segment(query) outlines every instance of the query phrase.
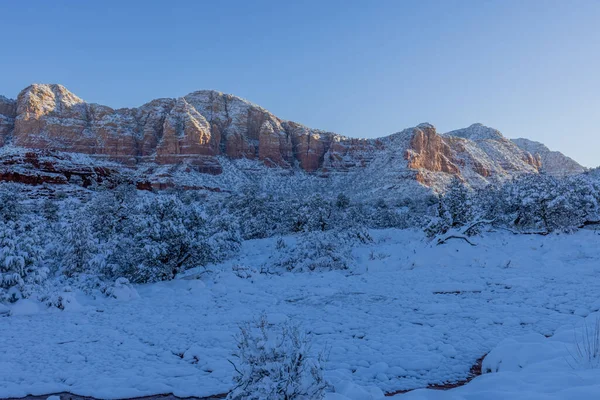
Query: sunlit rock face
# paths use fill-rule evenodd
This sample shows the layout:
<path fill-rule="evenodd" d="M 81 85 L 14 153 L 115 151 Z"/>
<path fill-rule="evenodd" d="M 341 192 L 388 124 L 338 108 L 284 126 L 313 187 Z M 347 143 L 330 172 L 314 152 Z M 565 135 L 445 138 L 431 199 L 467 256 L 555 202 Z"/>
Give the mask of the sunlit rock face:
<path fill-rule="evenodd" d="M 443 172 L 455 175 L 460 174 L 460 169 L 457 164 L 459 162 L 456 158 L 455 154 L 450 145 L 451 140 L 442 138 L 431 124 L 422 124 L 415 128 L 410 142 L 410 146 L 407 150 L 407 158 L 409 168 L 416 169 L 423 169 L 435 172 Z"/>
<path fill-rule="evenodd" d="M 550 175 L 558 177 L 570 176 L 582 173 L 587 169 L 572 159 L 557 151 L 552 151 L 542 143 L 537 142 L 522 138 L 512 140 L 519 148 L 531 154 L 539 161 L 541 170 Z"/>
<path fill-rule="evenodd" d="M 397 176 L 407 177 L 426 186 L 435 187 L 455 176 L 466 182 L 475 184 L 504 179 L 523 173 L 538 173 L 549 162 L 547 169 L 557 173 L 579 171 L 578 165 L 553 161 L 557 156 L 541 151 L 540 147 L 506 139 L 499 131 L 479 124 L 444 134 L 438 133 L 433 125 L 425 123 L 390 136 L 377 139 L 358 139 L 310 128 L 295 122 L 282 120 L 261 107 L 235 96 L 208 90 L 194 92 L 177 99 L 156 99 L 137 108 L 113 109 L 109 107 L 85 102 L 62 86 L 55 84 L 34 84 L 24 89 L 14 101 L 0 96 L 0 145 L 9 144 L 23 148 L 88 154 L 98 159 L 115 161 L 132 168 L 142 165 L 185 165 L 187 170 L 215 175 L 223 174 L 223 160 L 253 160 L 268 167 L 291 171 L 298 170 L 324 177 L 340 174 L 379 174 L 378 180 L 395 181 Z"/>

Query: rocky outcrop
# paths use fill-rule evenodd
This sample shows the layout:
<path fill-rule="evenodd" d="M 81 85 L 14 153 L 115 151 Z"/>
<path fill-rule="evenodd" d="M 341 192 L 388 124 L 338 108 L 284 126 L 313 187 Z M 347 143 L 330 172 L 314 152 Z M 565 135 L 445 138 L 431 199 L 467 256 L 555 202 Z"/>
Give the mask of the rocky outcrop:
<path fill-rule="evenodd" d="M 292 166 L 294 158 L 291 137 L 283 128 L 280 120 L 262 108 L 236 97 L 213 91 L 199 91 L 178 99 L 163 99 L 155 100 L 136 109 L 124 109 L 114 110 L 109 107 L 86 103 L 60 85 L 44 85 L 34 84 L 22 91 L 18 96 L 14 126 L 13 145 L 37 149 L 51 149 L 102 156 L 130 164 L 149 161 L 161 164 L 172 164 L 186 162 L 197 166 L 203 172 L 220 173 L 221 169 L 215 156 L 223 154 L 233 158 L 246 158 L 263 160 L 267 165 L 287 167 Z"/>
<path fill-rule="evenodd" d="M 257 159 L 269 166 L 290 167 L 296 163 L 307 172 L 314 172 L 322 167 L 331 142 L 341 143 L 347 141 L 351 150 L 354 139 L 346 139 L 332 133 L 313 130 L 296 123 L 281 120 L 262 108 L 237 97 L 214 91 L 198 91 L 178 99 L 163 99 L 155 100 L 136 109 L 124 109 L 114 110 L 109 107 L 86 103 L 60 85 L 47 85 L 33 84 L 19 94 L 16 104 L 13 145 L 37 149 L 51 149 L 102 156 L 132 165 L 141 162 L 155 162 L 161 164 L 174 164 L 184 162 L 197 166 L 200 171 L 211 173 L 221 173 L 221 168 L 215 156 L 224 155 L 234 159 L 239 158 Z M 347 148 L 338 146 L 337 150 L 346 155 Z M 336 158 L 335 151 L 329 156 Z"/>
<path fill-rule="evenodd" d="M 408 167 L 414 169 L 424 169 L 435 172 L 444 172 L 449 174 L 458 175 L 461 169 L 456 165 L 457 161 L 451 148 L 447 142 L 441 136 L 437 134 L 435 129 L 432 125 L 425 123 L 417 126 L 414 130 L 410 145 L 406 153 L 406 157 L 408 161 Z"/>
<path fill-rule="evenodd" d="M 0 146 L 4 145 L 7 141 L 14 128 L 14 123 L 16 115 L 16 101 L 8 99 L 0 95 Z"/>
<path fill-rule="evenodd" d="M 516 175 L 526 173 L 538 173 L 541 166 L 540 160 L 528 152 L 521 149 L 496 130 L 479 124 L 475 124 L 463 129 L 443 134 L 438 134 L 432 125 L 426 123 L 413 128 L 410 141 L 406 151 L 407 167 L 417 171 L 415 179 L 426 186 L 435 186 L 440 179 L 439 173 L 458 177 L 464 181 L 471 183 L 487 183 L 490 179 L 501 180 Z"/>
<path fill-rule="evenodd" d="M 69 154 L 47 151 L 32 150 L 24 152 L 20 151 L 4 152 L 0 154 L 0 181 L 34 185 L 47 184 L 75 184 L 79 186 L 86 187 L 102 184 L 115 185 L 124 180 L 134 181 L 133 178 L 129 178 L 119 168 L 96 165 L 80 160 L 74 159 Z"/>
<path fill-rule="evenodd" d="M 8 143 L 25 148 L 86 154 L 98 159 L 117 162 L 133 167 L 159 165 L 183 165 L 185 170 L 217 175 L 223 172 L 223 158 L 256 160 L 267 166 L 292 170 L 296 168 L 322 176 L 351 173 L 365 169 L 374 163 L 398 171 L 399 176 L 412 176 L 424 185 L 433 186 L 444 176 L 457 176 L 468 182 L 482 182 L 521 173 L 537 173 L 545 155 L 535 156 L 504 137 L 499 131 L 479 124 L 445 134 L 439 134 L 431 124 L 423 124 L 382 139 L 356 139 L 306 127 L 295 122 L 282 120 L 263 108 L 235 96 L 207 90 L 194 92 L 178 99 L 156 99 L 137 108 L 114 109 L 102 105 L 87 103 L 60 85 L 34 84 L 23 90 L 15 101 L 0 97 L 0 145 Z"/>
<path fill-rule="evenodd" d="M 162 138 L 157 134 L 153 134 L 153 139 L 151 144 L 145 146 L 150 156 L 155 140 L 156 162 L 163 164 L 176 164 L 182 162 L 182 159 L 191 159 L 192 163 L 198 163 L 198 160 L 202 160 L 203 156 L 214 156 L 218 154 L 219 150 L 219 136 L 211 133 L 210 126 L 207 120 L 182 97 L 176 101 L 164 119 L 163 126 L 158 129 L 159 133 L 162 129 Z"/>
<path fill-rule="evenodd" d="M 542 143 L 537 142 L 522 138 L 512 140 L 518 147 L 532 155 L 540 164 L 541 170 L 555 177 L 564 177 L 579 174 L 585 172 L 587 169 L 569 157 L 557 151 L 552 151 Z"/>

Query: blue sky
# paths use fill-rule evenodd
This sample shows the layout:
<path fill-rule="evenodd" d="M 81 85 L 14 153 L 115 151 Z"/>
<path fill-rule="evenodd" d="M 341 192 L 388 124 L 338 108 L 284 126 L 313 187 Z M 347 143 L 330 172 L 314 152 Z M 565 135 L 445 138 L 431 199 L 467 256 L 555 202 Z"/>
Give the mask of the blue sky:
<path fill-rule="evenodd" d="M 119 1 L 87 2 L 60 1 L 0 2 L 0 21 L 4 31 L 0 67 L 0 94 L 13 98 L 30 83 L 61 83 L 85 100 L 115 107 L 135 107 L 157 97 L 177 97 L 199 89 L 214 89 L 241 96 L 266 108 L 282 118 L 351 136 L 378 137 L 427 121 L 443 132 L 480 122 L 499 129 L 508 137 L 525 137 L 543 142 L 588 166 L 600 165 L 597 150 L 600 146 L 600 0 L 457 1 L 400 0 L 388 1 L 256 1 L 201 1 Z"/>

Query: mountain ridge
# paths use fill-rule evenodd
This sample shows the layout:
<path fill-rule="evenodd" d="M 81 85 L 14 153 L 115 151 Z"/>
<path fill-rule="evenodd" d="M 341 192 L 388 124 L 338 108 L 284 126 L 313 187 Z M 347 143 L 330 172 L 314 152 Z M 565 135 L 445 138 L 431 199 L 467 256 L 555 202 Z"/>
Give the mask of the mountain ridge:
<path fill-rule="evenodd" d="M 33 84 L 22 90 L 15 101 L 0 96 L 0 144 L 32 149 L 87 154 L 96 158 L 116 161 L 133 169 L 148 165 L 185 165 L 188 169 L 204 174 L 219 175 L 223 173 L 223 158 L 253 160 L 268 167 L 296 170 L 324 177 L 343 174 L 361 175 L 365 170 L 377 174 L 370 165 L 380 166 L 380 173 L 387 177 L 390 170 L 397 173 L 389 178 L 393 182 L 397 176 L 409 177 L 422 185 L 436 189 L 454 176 L 472 185 L 481 185 L 527 173 L 540 173 L 544 154 L 533 154 L 502 135 L 499 131 L 480 124 L 442 134 L 438 133 L 433 125 L 426 123 L 380 138 L 352 138 L 332 132 L 314 129 L 293 121 L 281 119 L 262 107 L 239 97 L 212 90 L 199 90 L 178 98 L 153 99 L 139 107 L 114 109 L 107 106 L 86 102 L 60 84 Z M 577 168 L 564 171 L 551 168 L 549 172 L 564 175 L 576 173 Z"/>

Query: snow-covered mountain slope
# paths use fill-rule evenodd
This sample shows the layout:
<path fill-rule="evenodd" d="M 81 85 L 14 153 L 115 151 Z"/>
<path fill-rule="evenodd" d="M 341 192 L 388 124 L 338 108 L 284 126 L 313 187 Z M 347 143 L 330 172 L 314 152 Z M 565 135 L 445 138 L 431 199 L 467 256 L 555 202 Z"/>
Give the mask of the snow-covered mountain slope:
<path fill-rule="evenodd" d="M 479 124 L 445 134 L 439 134 L 433 125 L 425 123 L 379 139 L 357 139 L 306 127 L 295 122 L 282 120 L 263 108 L 235 96 L 207 90 L 194 92 L 178 99 L 156 99 L 138 108 L 116 109 L 96 104 L 87 103 L 60 85 L 34 84 L 23 90 L 15 101 L 0 97 L 0 145 L 46 152 L 81 153 L 91 156 L 101 165 L 105 160 L 133 168 L 141 181 L 149 181 L 154 188 L 210 186 L 203 182 L 210 181 L 213 188 L 230 191 L 240 184 L 267 184 L 275 179 L 278 188 L 288 186 L 307 188 L 297 181 L 313 182 L 323 190 L 336 190 L 345 187 L 367 195 L 374 193 L 396 195 L 400 192 L 412 193 L 417 186 L 440 191 L 455 176 L 474 186 L 505 180 L 521 174 L 538 173 L 543 166 L 543 154 L 538 158 L 506 138 L 498 131 Z M 11 163 L 3 162 L 5 180 L 18 180 Z M 550 156 L 551 170 L 561 175 L 560 166 Z M 567 164 L 567 175 L 574 170 Z"/>
<path fill-rule="evenodd" d="M 554 176 L 560 177 L 574 175 L 582 173 L 587 169 L 569 157 L 557 151 L 552 151 L 542 143 L 523 138 L 511 139 L 519 148 L 532 154 L 539 157 L 542 163 L 542 171 Z"/>

